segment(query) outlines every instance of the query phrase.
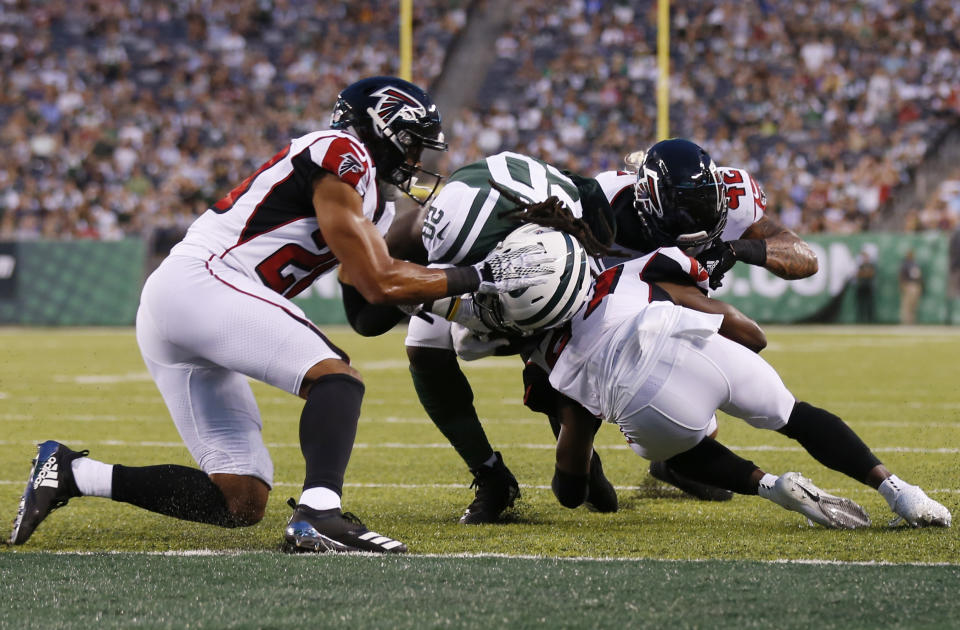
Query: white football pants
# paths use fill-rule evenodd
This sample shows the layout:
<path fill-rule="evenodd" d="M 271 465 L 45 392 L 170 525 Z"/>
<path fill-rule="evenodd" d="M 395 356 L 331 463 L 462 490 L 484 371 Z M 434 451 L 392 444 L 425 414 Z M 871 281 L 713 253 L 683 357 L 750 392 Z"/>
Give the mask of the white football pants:
<path fill-rule="evenodd" d="M 262 421 L 247 376 L 297 395 L 307 370 L 324 359 L 346 359 L 346 355 L 324 337 L 296 304 L 222 263 L 217 257 L 209 260 L 173 254 L 145 282 L 137 315 L 136 337 L 145 362 L 162 395 L 180 435 L 202 471 L 255 476 L 272 486 L 274 467 L 262 438 Z"/>

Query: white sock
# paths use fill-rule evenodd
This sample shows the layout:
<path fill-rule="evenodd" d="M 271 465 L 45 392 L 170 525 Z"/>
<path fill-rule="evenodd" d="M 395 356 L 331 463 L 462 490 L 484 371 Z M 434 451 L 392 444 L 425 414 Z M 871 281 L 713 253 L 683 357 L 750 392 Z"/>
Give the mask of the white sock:
<path fill-rule="evenodd" d="M 78 457 L 72 461 L 71 468 L 75 483 L 82 495 L 112 498 L 112 480 L 113 466 L 87 457 Z"/>
<path fill-rule="evenodd" d="M 878 491 L 885 499 L 891 509 L 893 509 L 897 498 L 903 488 L 909 485 L 895 475 L 891 475 L 880 484 Z"/>
<path fill-rule="evenodd" d="M 769 498 L 769 494 L 773 487 L 779 477 L 766 472 L 759 482 L 758 495 L 764 498 Z"/>
<path fill-rule="evenodd" d="M 315 487 L 304 490 L 300 497 L 299 504 L 305 505 L 317 510 L 337 509 L 341 509 L 341 498 L 337 493 L 330 489 L 323 487 Z"/>

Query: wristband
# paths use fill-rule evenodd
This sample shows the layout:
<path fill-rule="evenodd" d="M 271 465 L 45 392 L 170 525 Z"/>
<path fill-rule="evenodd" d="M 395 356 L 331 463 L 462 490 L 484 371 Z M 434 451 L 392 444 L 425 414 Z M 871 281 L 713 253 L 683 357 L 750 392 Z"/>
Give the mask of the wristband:
<path fill-rule="evenodd" d="M 737 260 L 741 261 L 748 264 L 759 266 L 765 266 L 767 258 L 767 245 L 765 240 L 761 239 L 739 239 L 728 242 Z"/>
<path fill-rule="evenodd" d="M 443 269 L 446 276 L 447 286 L 446 296 L 456 296 L 476 291 L 480 286 L 481 279 L 480 273 L 475 267 L 469 266 L 455 267 Z"/>

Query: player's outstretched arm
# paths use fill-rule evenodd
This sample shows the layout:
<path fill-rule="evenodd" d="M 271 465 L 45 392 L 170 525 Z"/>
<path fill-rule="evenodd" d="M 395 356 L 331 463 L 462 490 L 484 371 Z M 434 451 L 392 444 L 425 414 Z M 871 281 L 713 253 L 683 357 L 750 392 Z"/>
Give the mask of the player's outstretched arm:
<path fill-rule="evenodd" d="M 363 214 L 361 197 L 351 186 L 333 176 L 325 176 L 315 182 L 313 200 L 319 226 L 327 245 L 337 258 L 350 281 L 367 301 L 373 304 L 396 303 L 417 303 L 451 295 L 447 273 L 391 258 L 384 239 L 373 224 Z M 461 292 L 467 292 L 479 286 L 479 277 L 474 286 Z"/>
<path fill-rule="evenodd" d="M 677 284 L 657 281 L 657 285 L 666 290 L 676 304 L 706 313 L 715 313 L 724 315 L 723 321 L 719 330 L 720 334 L 756 352 L 760 352 L 767 344 L 765 333 L 757 323 L 730 304 L 707 297 L 695 286 Z"/>
<path fill-rule="evenodd" d="M 764 240 L 766 247 L 766 259 L 763 266 L 779 277 L 789 280 L 805 278 L 815 274 L 818 269 L 818 260 L 811 247 L 794 232 L 768 216 L 764 216 L 745 231 L 741 239 Z"/>
<path fill-rule="evenodd" d="M 539 250 L 535 251 L 524 248 L 506 251 L 494 251 L 481 262 L 471 266 L 440 269 L 433 269 L 393 258 L 384 239 L 373 224 L 363 215 L 361 198 L 351 186 L 334 177 L 326 176 L 315 181 L 313 200 L 319 227 L 327 245 L 340 262 L 341 268 L 366 301 L 372 304 L 418 304 L 435 299 L 475 292 L 502 293 L 543 283 L 551 272 L 556 256 Z"/>

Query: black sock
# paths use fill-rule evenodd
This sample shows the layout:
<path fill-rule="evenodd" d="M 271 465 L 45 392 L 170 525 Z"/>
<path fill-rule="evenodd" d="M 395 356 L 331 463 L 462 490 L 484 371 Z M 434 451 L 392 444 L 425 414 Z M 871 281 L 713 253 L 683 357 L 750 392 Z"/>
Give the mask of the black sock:
<path fill-rule="evenodd" d="M 433 369 L 419 369 L 411 365 L 410 370 L 414 386 L 421 404 L 433 422 L 455 449 L 471 470 L 476 470 L 493 456 L 493 449 L 484 431 L 473 404 L 474 397 L 469 382 L 454 359 L 441 368 Z"/>
<path fill-rule="evenodd" d="M 740 457 L 712 438 L 704 437 L 696 446 L 689 450 L 669 458 L 665 461 L 679 473 L 695 481 L 729 490 L 739 494 L 757 495 L 757 487 L 752 477 L 757 468 L 753 462 Z"/>
<path fill-rule="evenodd" d="M 777 431 L 797 441 L 819 462 L 827 467 L 845 474 L 863 483 L 867 483 L 867 475 L 873 468 L 881 463 L 854 431 L 838 417 L 825 410 L 813 406 L 807 403 L 798 401 L 794 406 L 787 424 Z"/>
<path fill-rule="evenodd" d="M 220 488 L 202 470 L 176 465 L 161 465 L 138 467 L 114 465 L 112 477 L 112 496 L 114 500 L 126 502 L 151 511 L 180 519 L 227 527 L 237 527 L 245 524 L 228 510 L 226 500 Z"/>
<path fill-rule="evenodd" d="M 321 377 L 312 385 L 301 415 L 299 435 L 302 453 L 305 459 L 306 470 L 303 488 L 322 487 L 328 488 L 342 495 L 343 480 L 355 440 L 363 395 L 366 389 L 361 381 L 349 375 L 337 373 Z"/>

